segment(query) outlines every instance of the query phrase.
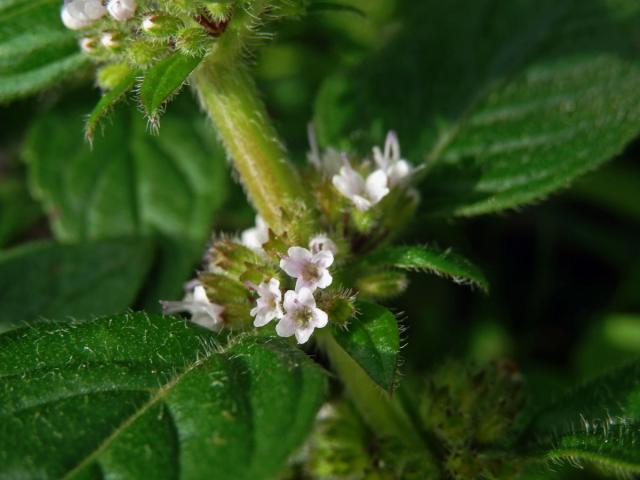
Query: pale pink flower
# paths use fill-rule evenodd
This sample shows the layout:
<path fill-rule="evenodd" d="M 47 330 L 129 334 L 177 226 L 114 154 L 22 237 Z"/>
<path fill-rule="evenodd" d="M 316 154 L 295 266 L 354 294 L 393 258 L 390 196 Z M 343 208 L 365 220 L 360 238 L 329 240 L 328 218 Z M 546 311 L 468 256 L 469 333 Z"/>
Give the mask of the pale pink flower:
<path fill-rule="evenodd" d="M 280 267 L 291 277 L 297 279 L 296 286 L 296 290 L 303 288 L 307 288 L 312 292 L 317 288 L 323 289 L 329 286 L 332 282 L 332 277 L 328 270 L 334 260 L 334 254 L 326 250 L 313 253 L 306 249 L 301 247 L 292 247 L 288 249 L 288 255 L 282 258 L 280 262 Z"/>
<path fill-rule="evenodd" d="M 295 335 L 298 343 L 303 344 L 307 342 L 316 328 L 324 328 L 328 323 L 328 317 L 327 313 L 317 308 L 315 299 L 311 290 L 307 288 L 302 288 L 297 291 L 286 291 L 284 299 L 284 306 L 286 313 L 276 326 L 276 331 L 279 336 L 284 337 L 289 337 Z"/>
<path fill-rule="evenodd" d="M 192 322 L 210 330 L 217 331 L 221 328 L 223 323 L 222 314 L 225 309 L 221 306 L 210 302 L 210 301 L 203 286 L 198 284 L 194 286 L 193 290 L 186 295 L 183 301 L 161 301 L 164 314 L 172 314 L 182 312 L 190 313 Z"/>
<path fill-rule="evenodd" d="M 256 289 L 259 295 L 256 307 L 251 310 L 250 315 L 255 317 L 254 324 L 255 327 L 261 327 L 266 325 L 275 319 L 281 319 L 284 314 L 282 308 L 282 294 L 280 288 L 280 283 L 278 279 L 273 278 L 268 282 L 262 282 Z"/>

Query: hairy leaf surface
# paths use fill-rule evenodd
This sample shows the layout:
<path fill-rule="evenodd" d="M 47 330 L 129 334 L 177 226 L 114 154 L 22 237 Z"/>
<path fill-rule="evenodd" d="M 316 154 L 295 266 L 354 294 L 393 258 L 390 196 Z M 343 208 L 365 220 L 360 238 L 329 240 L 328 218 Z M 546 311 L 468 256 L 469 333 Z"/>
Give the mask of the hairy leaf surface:
<path fill-rule="evenodd" d="M 67 317 L 83 318 L 124 312 L 131 306 L 139 291 L 149 270 L 153 257 L 153 249 L 150 242 L 140 239 L 122 239 L 67 245 L 51 243 L 34 243 L 3 252 L 0 257 L 0 331 L 15 325 L 44 318 L 63 320 Z"/>
<path fill-rule="evenodd" d="M 374 303 L 360 302 L 357 305 L 357 316 L 348 324 L 348 329 L 334 328 L 334 336 L 338 343 L 364 370 L 376 383 L 386 390 L 392 390 L 395 381 L 400 343 L 398 324 L 396 318 L 388 309 Z"/>
<path fill-rule="evenodd" d="M 635 362 L 592 381 L 559 398 L 541 411 L 534 417 L 524 437 L 531 451 L 540 458 L 578 462 L 594 462 L 605 468 L 621 473 L 640 473 L 640 450 L 637 445 L 640 440 L 640 363 Z"/>
<path fill-rule="evenodd" d="M 0 336 L 0 476 L 60 479 L 106 477 L 196 480 L 204 478 L 249 480 L 275 478 L 286 458 L 307 434 L 326 390 L 323 371 L 299 351 L 283 340 L 245 338 L 223 348 L 213 348 L 212 334 L 174 318 L 138 314 L 106 318 L 78 325 L 42 324 L 36 328 L 17 330 Z"/>
<path fill-rule="evenodd" d="M 640 4 L 634 0 L 494 0 L 404 1 L 401 27 L 386 45 L 356 70 L 328 79 L 317 101 L 318 128 L 325 142 L 345 142 L 345 136 L 353 132 L 352 140 L 381 141 L 385 129 L 397 129 L 407 157 L 417 163 L 426 163 L 423 208 L 432 214 L 468 216 L 503 210 L 539 199 L 569 184 L 573 179 L 617 155 L 640 131 L 640 58 L 636 50 L 640 35 Z"/>
<path fill-rule="evenodd" d="M 480 288 L 485 291 L 489 291 L 489 282 L 479 268 L 463 257 L 449 250 L 443 251 L 424 246 L 399 246 L 384 248 L 364 257 L 361 262 L 362 266 L 369 267 L 390 267 L 413 271 L 425 271 L 452 279 L 458 283 L 467 283 Z"/>
<path fill-rule="evenodd" d="M 176 52 L 159 62 L 146 72 L 140 87 L 140 98 L 146 112 L 152 118 L 156 117 L 158 112 L 169 98 L 177 92 L 183 85 L 193 70 L 198 66 L 203 57 L 185 55 L 179 52 Z"/>
<path fill-rule="evenodd" d="M 0 103 L 31 95 L 58 82 L 71 74 L 87 63 L 86 57 L 81 54 L 74 32 L 65 28 L 60 19 L 61 2 L 57 0 L 0 0 Z"/>

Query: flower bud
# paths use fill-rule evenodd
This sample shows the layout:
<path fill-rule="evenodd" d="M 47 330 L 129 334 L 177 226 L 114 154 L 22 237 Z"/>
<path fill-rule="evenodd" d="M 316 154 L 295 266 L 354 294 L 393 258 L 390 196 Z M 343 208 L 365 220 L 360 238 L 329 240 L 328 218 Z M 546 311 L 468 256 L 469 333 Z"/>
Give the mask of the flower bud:
<path fill-rule="evenodd" d="M 251 326 L 251 320 L 250 314 L 252 297 L 247 287 L 238 281 L 220 274 L 204 273 L 199 276 L 199 280 L 204 287 L 210 300 L 224 308 L 224 316 L 226 325 L 234 329 L 241 329 Z"/>
<path fill-rule="evenodd" d="M 339 293 L 334 296 L 330 296 L 322 298 L 321 303 L 321 308 L 328 314 L 332 324 L 341 325 L 345 325 L 355 315 L 356 311 L 353 297 L 347 294 Z"/>
<path fill-rule="evenodd" d="M 376 299 L 386 299 L 398 296 L 405 291 L 408 285 L 408 279 L 405 273 L 394 271 L 383 271 L 369 274 L 359 278 L 356 282 L 356 288 L 362 295 Z"/>
<path fill-rule="evenodd" d="M 117 32 L 106 32 L 102 34 L 100 41 L 103 46 L 109 51 L 116 52 L 120 50 L 122 46 L 122 35 Z"/>
<path fill-rule="evenodd" d="M 253 265 L 262 263 L 260 256 L 253 250 L 243 245 L 231 240 L 226 239 L 215 242 L 208 254 L 209 266 L 210 269 L 219 269 L 223 271 L 228 275 L 238 279 L 241 275 L 247 271 L 248 265 Z"/>
<path fill-rule="evenodd" d="M 79 44 L 83 52 L 88 54 L 92 54 L 96 52 L 100 44 L 100 40 L 96 37 L 92 36 L 93 37 L 84 37 L 80 39 Z"/>
<path fill-rule="evenodd" d="M 128 20 L 134 16 L 137 7 L 136 0 L 109 0 L 107 5 L 107 9 L 111 17 L 119 21 L 124 21 Z"/>
<path fill-rule="evenodd" d="M 167 49 L 166 45 L 155 42 L 144 40 L 136 40 L 129 45 L 126 52 L 129 63 L 135 68 L 146 68 L 152 64 L 166 53 Z"/>
<path fill-rule="evenodd" d="M 176 33 L 183 25 L 181 20 L 173 16 L 165 14 L 158 13 L 156 14 L 150 14 L 145 16 L 140 27 L 143 32 L 149 35 L 159 37 L 165 37 L 175 35 Z"/>
<path fill-rule="evenodd" d="M 102 90 L 107 91 L 111 90 L 121 83 L 121 82 L 131 71 L 128 65 L 124 63 L 112 63 L 104 66 L 97 71 L 97 81 L 98 85 Z"/>
<path fill-rule="evenodd" d="M 191 56 L 199 56 L 205 54 L 211 43 L 211 38 L 202 27 L 190 27 L 186 28 L 180 29 L 176 35 L 176 48 L 186 55 Z"/>

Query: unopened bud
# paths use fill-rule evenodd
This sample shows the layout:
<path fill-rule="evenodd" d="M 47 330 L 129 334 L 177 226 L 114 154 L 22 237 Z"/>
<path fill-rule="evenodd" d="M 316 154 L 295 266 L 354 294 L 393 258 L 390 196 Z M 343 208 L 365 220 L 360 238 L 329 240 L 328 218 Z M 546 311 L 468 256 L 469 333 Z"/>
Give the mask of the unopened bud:
<path fill-rule="evenodd" d="M 82 51 L 88 54 L 95 53 L 100 43 L 99 39 L 96 37 L 84 37 L 80 39 L 79 44 Z"/>
<path fill-rule="evenodd" d="M 127 64 L 123 63 L 113 63 L 101 67 L 97 72 L 97 83 L 100 88 L 105 91 L 111 90 L 120 84 L 126 76 L 130 74 L 131 70 Z"/>
<path fill-rule="evenodd" d="M 261 259 L 257 253 L 251 249 L 241 244 L 230 240 L 226 239 L 215 242 L 209 252 L 209 258 L 210 268 L 217 268 L 229 275 L 238 278 L 247 270 L 247 265 L 251 265 L 261 263 Z"/>
<path fill-rule="evenodd" d="M 120 50 L 122 45 L 122 36 L 117 32 L 106 32 L 102 34 L 100 41 L 103 46 L 107 49 L 114 52 Z"/>
<path fill-rule="evenodd" d="M 369 274 L 359 278 L 356 282 L 356 289 L 364 296 L 377 299 L 385 299 L 394 297 L 400 295 L 405 291 L 408 285 L 408 279 L 405 273 L 394 271 L 383 271 Z"/>
<path fill-rule="evenodd" d="M 353 298 L 346 295 L 338 294 L 338 295 L 323 300 L 322 307 L 328 314 L 332 324 L 341 325 L 345 325 L 355 315 L 356 311 Z"/>
<path fill-rule="evenodd" d="M 127 57 L 130 63 L 136 68 L 144 68 L 149 66 L 164 55 L 167 50 L 167 46 L 159 43 L 145 40 L 136 40 L 130 44 L 130 45 L 127 49 Z"/>
<path fill-rule="evenodd" d="M 184 28 L 179 30 L 176 36 L 176 48 L 186 55 L 191 56 L 197 56 L 204 55 L 211 44 L 212 39 L 202 27 L 190 27 L 188 28 Z"/>
<path fill-rule="evenodd" d="M 249 313 L 251 309 L 251 296 L 248 288 L 238 281 L 222 275 L 206 273 L 200 275 L 199 280 L 204 287 L 210 300 L 224 308 L 224 315 L 226 324 L 231 328 L 236 329 L 242 329 L 251 325 L 251 318 Z"/>
<path fill-rule="evenodd" d="M 181 20 L 170 15 L 162 14 L 150 14 L 145 16 L 141 24 L 141 30 L 149 35 L 160 37 L 165 37 L 175 35 L 176 33 L 183 25 Z"/>

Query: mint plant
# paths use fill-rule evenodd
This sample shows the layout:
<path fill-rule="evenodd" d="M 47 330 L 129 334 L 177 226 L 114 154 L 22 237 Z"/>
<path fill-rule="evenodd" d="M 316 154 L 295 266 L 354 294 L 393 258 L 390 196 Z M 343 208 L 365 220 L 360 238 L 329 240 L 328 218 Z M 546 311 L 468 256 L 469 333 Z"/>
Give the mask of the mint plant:
<path fill-rule="evenodd" d="M 534 355 L 518 354 L 495 321 L 483 334 L 481 317 L 499 317 L 509 310 L 508 289 L 522 280 L 515 247 L 500 250 L 499 259 L 479 258 L 491 275 L 459 253 L 466 243 L 455 219 L 518 209 L 578 182 L 572 194 L 637 218 L 634 175 L 609 170 L 585 183 L 578 178 L 625 151 L 640 132 L 640 6 L 631 0 L 414 2 L 401 0 L 322 2 L 318 0 L 0 0 L 0 101 L 4 102 L 0 193 L 0 295 L 0 473 L 2 478 L 349 479 L 495 479 L 574 478 L 573 466 L 593 478 L 640 475 L 639 365 L 629 359 L 640 351 L 637 316 L 605 316 L 602 326 L 581 347 L 582 356 L 612 369 L 582 384 L 536 372 Z M 614 306 L 637 305 L 635 237 L 582 226 L 567 215 L 565 224 L 577 224 L 577 237 L 625 272 Z M 552 278 L 542 257 L 531 315 Z M 509 267 L 508 279 L 495 285 L 491 262 Z M 466 308 L 475 322 L 462 328 L 456 322 Z M 280 91 L 288 67 L 296 80 Z M 309 62 L 315 47 L 325 41 L 328 48 Z M 98 101 L 85 88 L 92 83 L 102 91 Z M 437 356 L 425 369 L 417 358 Z M 575 305 L 589 304 L 588 295 L 580 295 Z M 590 271 L 588 281 L 607 283 Z M 524 368 L 505 357 L 515 353 Z"/>

